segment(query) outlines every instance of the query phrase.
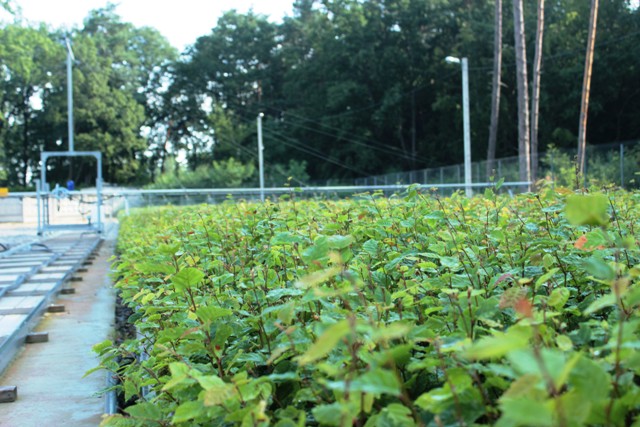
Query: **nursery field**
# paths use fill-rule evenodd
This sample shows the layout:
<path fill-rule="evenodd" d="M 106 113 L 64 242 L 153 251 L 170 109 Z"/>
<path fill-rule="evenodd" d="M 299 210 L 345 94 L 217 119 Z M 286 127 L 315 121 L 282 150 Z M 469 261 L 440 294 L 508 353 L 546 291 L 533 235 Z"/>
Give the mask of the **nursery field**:
<path fill-rule="evenodd" d="M 404 194 L 389 198 L 367 193 L 343 201 L 299 201 L 292 195 L 277 203 L 228 202 L 218 205 L 141 209 L 122 219 L 115 269 L 119 293 L 134 313 L 129 320 L 138 328 L 138 337 L 117 345 L 108 340 L 95 346 L 103 368 L 115 373 L 121 382 L 116 386 L 128 403 L 122 414 L 105 419 L 103 426 L 183 425 L 188 426 L 489 426 L 640 426 L 640 256 L 639 245 L 640 194 L 623 192 L 576 194 L 567 190 L 548 189 L 511 198 L 489 191 L 470 200 L 458 194 L 442 199 L 410 186 Z"/>

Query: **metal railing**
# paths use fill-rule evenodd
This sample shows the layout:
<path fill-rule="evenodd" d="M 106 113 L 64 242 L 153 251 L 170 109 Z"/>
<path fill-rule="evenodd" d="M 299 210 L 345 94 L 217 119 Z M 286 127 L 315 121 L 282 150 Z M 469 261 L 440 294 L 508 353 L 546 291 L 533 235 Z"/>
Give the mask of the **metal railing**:
<path fill-rule="evenodd" d="M 636 174 L 640 169 L 640 141 L 627 141 L 625 142 L 587 147 L 587 164 L 582 184 L 599 183 L 617 184 L 622 188 L 636 188 L 640 186 Z M 384 174 L 355 179 L 355 185 L 376 185 L 426 183 L 441 185 L 449 183 L 458 183 L 464 181 L 464 164 Z M 545 152 L 539 153 L 537 175 L 538 179 L 547 179 L 557 185 L 574 186 L 576 177 L 575 168 L 575 157 L 578 150 L 551 148 Z M 493 163 L 493 167 L 489 168 L 487 160 L 472 162 L 472 182 L 484 182 L 502 179 L 506 181 L 519 181 L 519 156 L 513 156 L 497 159 Z"/>
<path fill-rule="evenodd" d="M 103 221 L 114 217 L 122 210 L 127 211 L 133 207 L 172 205 L 212 204 L 232 200 L 261 201 L 261 188 L 223 188 L 201 189 L 113 189 L 105 188 L 103 192 Z M 273 201 L 291 198 L 313 198 L 332 199 L 365 197 L 372 192 L 381 192 L 386 195 L 400 194 L 406 191 L 407 185 L 401 184 L 379 185 L 346 186 L 320 186 L 264 188 L 264 196 Z M 95 212 L 89 204 L 96 199 L 87 199 L 88 193 L 75 191 L 69 193 L 71 198 L 58 201 L 60 208 L 51 210 L 52 215 L 60 215 L 68 224 L 74 215 L 76 223 L 83 224 L 94 219 L 87 215 L 87 210 Z M 426 183 L 415 186 L 440 195 L 448 195 L 455 191 L 465 189 L 466 183 L 452 183 L 438 184 Z M 502 183 L 501 190 L 509 193 L 525 191 L 530 186 L 530 182 L 511 181 Z M 26 206 L 34 205 L 35 192 L 17 192 L 8 194 L 8 198 L 19 199 Z M 494 182 L 471 183 L 472 190 L 481 191 L 485 188 L 495 186 Z M 36 213 L 32 212 L 30 217 L 25 216 L 25 222 L 34 221 Z M 53 217 L 52 222 L 56 222 L 57 218 Z"/>

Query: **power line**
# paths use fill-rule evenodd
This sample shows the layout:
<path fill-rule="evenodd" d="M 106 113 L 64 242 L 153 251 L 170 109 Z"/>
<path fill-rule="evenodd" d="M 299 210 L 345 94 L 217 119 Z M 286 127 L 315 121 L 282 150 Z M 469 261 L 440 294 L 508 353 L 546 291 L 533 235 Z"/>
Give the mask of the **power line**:
<path fill-rule="evenodd" d="M 361 175 L 367 175 L 367 173 L 355 167 L 350 166 L 332 157 L 328 157 L 314 149 L 306 146 L 301 146 L 299 141 L 279 133 L 268 128 L 265 128 L 264 131 L 279 140 L 278 141 L 285 145 L 331 163 Z"/>
<path fill-rule="evenodd" d="M 405 153 L 398 148 L 381 143 L 366 139 L 358 140 L 345 138 L 335 134 L 300 124 L 285 122 L 286 124 L 308 130 L 315 133 L 336 138 L 336 140 L 340 138 L 348 142 L 389 154 L 409 160 L 419 160 L 425 163 L 428 163 L 426 159 L 419 156 L 414 157 Z M 293 114 L 289 112 L 284 113 L 293 117 L 307 121 L 332 130 L 341 131 L 341 130 L 314 120 Z M 349 132 L 345 132 L 348 136 Z M 366 143 L 371 141 L 371 144 Z"/>

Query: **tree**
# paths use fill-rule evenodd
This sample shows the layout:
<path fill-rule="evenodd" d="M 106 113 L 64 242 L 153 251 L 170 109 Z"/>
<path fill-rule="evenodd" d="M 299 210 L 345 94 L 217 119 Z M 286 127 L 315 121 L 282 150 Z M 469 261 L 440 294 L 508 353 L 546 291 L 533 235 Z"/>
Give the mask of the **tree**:
<path fill-rule="evenodd" d="M 6 154 L 5 163 L 5 172 L 10 184 L 24 186 L 28 185 L 29 171 L 36 171 L 39 159 L 39 153 L 50 137 L 38 131 L 41 124 L 42 112 L 53 89 L 54 75 L 57 69 L 62 69 L 64 55 L 62 46 L 52 40 L 47 29 L 43 26 L 36 28 L 26 27 L 16 24 L 11 24 L 0 30 L 0 57 L 2 61 L 0 84 L 1 101 L 0 106 L 2 121 L 5 125 L 0 130 L 0 138 Z"/>
<path fill-rule="evenodd" d="M 280 96 L 283 72 L 279 67 L 277 25 L 269 22 L 264 16 L 249 13 L 245 15 L 232 11 L 224 14 L 210 34 L 200 37 L 190 49 L 186 58 L 176 64 L 172 84 L 168 91 L 166 103 L 171 111 L 168 115 L 171 125 L 171 140 L 175 151 L 186 149 L 189 166 L 193 169 L 202 164 L 211 164 L 213 153 L 223 154 L 234 151 L 240 160 L 245 161 L 250 154 L 255 152 L 253 132 L 245 132 L 248 123 L 255 130 L 254 119 L 266 103 L 275 106 Z"/>
<path fill-rule="evenodd" d="M 529 120 L 529 112 L 527 72 L 526 47 L 523 8 L 523 0 L 513 0 L 514 29 L 516 60 L 518 101 L 518 142 L 519 164 L 519 175 L 521 181 L 531 181 L 531 176 L 530 148 L 529 131 L 530 127 Z"/>
<path fill-rule="evenodd" d="M 175 49 L 155 30 L 148 28 L 137 28 L 123 21 L 115 12 L 115 6 L 110 5 L 105 8 L 92 11 L 85 20 L 83 29 L 74 36 L 74 48 L 78 63 L 74 70 L 77 147 L 81 149 L 102 151 L 105 160 L 103 174 L 105 181 L 127 184 L 147 181 L 150 167 L 146 166 L 148 143 L 141 134 L 145 125 L 149 136 L 155 135 L 150 131 L 156 122 L 151 120 L 162 116 L 160 109 L 164 108 L 159 92 L 165 83 L 168 63 L 176 58 Z M 86 169 L 78 171 L 77 181 L 83 179 L 92 180 L 92 173 Z"/>
<path fill-rule="evenodd" d="M 544 10 L 545 0 L 538 0 L 537 15 L 537 23 L 533 71 L 531 109 L 531 136 L 530 140 L 531 148 L 531 179 L 534 183 L 537 179 L 538 163 L 538 132 L 539 110 L 540 87 L 541 73 L 544 24 Z"/>
<path fill-rule="evenodd" d="M 599 0 L 592 0 L 591 5 L 589 25 L 589 30 L 582 88 L 582 96 L 579 127 L 578 138 L 578 168 L 580 173 L 584 175 L 586 160 L 586 138 L 588 111 L 594 51 L 597 25 L 598 8 Z"/>
<path fill-rule="evenodd" d="M 499 119 L 500 93 L 501 83 L 502 45 L 502 0 L 495 0 L 494 25 L 494 45 L 492 91 L 491 102 L 491 118 L 489 132 L 489 136 L 487 158 L 487 176 L 491 176 L 494 169 L 496 150 L 497 135 Z"/>

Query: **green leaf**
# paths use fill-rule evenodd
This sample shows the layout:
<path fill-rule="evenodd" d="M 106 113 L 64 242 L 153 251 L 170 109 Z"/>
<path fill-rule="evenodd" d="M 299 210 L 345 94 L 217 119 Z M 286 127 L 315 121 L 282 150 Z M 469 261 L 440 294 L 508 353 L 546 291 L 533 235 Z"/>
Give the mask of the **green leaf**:
<path fill-rule="evenodd" d="M 388 325 L 379 328 L 373 331 L 371 338 L 374 342 L 388 341 L 399 338 L 404 337 L 411 331 L 411 325 L 405 323 L 399 322 L 395 322 Z"/>
<path fill-rule="evenodd" d="M 101 356 L 105 351 L 110 349 L 113 348 L 113 342 L 110 340 L 106 340 L 102 342 L 97 344 L 95 344 L 92 348 L 93 352 L 97 353 Z"/>
<path fill-rule="evenodd" d="M 479 360 L 500 358 L 512 351 L 528 347 L 532 332 L 530 328 L 526 327 L 521 327 L 513 326 L 506 333 L 496 332 L 492 337 L 485 337 L 476 342 L 463 353 L 466 358 Z"/>
<path fill-rule="evenodd" d="M 511 365 L 516 372 L 522 375 L 527 374 L 533 374 L 542 379 L 547 373 L 554 381 L 554 382 L 559 389 L 566 381 L 570 372 L 578 360 L 579 354 L 574 354 L 567 362 L 567 356 L 564 352 L 553 349 L 543 348 L 541 351 L 541 357 L 546 373 L 541 372 L 540 364 L 532 350 L 527 349 L 523 350 L 517 350 L 508 354 L 507 357 Z"/>
<path fill-rule="evenodd" d="M 572 195 L 567 198 L 565 211 L 567 219 L 571 224 L 576 225 L 607 226 L 609 220 L 608 214 L 609 200 L 604 194 L 592 194 L 590 195 Z"/>
<path fill-rule="evenodd" d="M 172 256 L 180 250 L 180 244 L 160 244 L 157 248 L 158 253 L 165 255 Z"/>
<path fill-rule="evenodd" d="M 133 417 L 143 420 L 149 421 L 153 420 L 157 421 L 162 419 L 162 412 L 159 406 L 153 404 L 149 402 L 142 402 L 126 408 L 125 411 Z"/>
<path fill-rule="evenodd" d="M 293 319 L 295 315 L 295 311 L 296 305 L 292 302 L 282 305 L 282 308 L 278 312 L 277 316 L 279 320 L 285 324 L 291 324 Z"/>
<path fill-rule="evenodd" d="M 335 266 L 323 270 L 317 271 L 301 278 L 295 285 L 298 288 L 306 289 L 308 288 L 315 287 L 318 285 L 327 281 L 341 272 L 341 267 Z"/>
<path fill-rule="evenodd" d="M 199 320 L 200 320 L 205 324 L 210 324 L 214 321 L 222 317 L 228 316 L 233 314 L 232 310 L 220 307 L 214 306 L 205 306 L 197 309 L 196 314 Z"/>
<path fill-rule="evenodd" d="M 583 247 L 583 249 L 587 250 L 591 250 L 596 249 L 599 247 L 606 247 L 609 243 L 605 235 L 606 231 L 598 228 L 586 234 L 586 238 L 587 240 Z"/>
<path fill-rule="evenodd" d="M 554 276 L 559 270 L 559 268 L 552 268 L 546 273 L 537 279 L 535 283 L 534 287 L 536 290 Z"/>
<path fill-rule="evenodd" d="M 615 295 L 611 294 L 607 294 L 601 297 L 600 297 L 594 301 L 584 310 L 583 314 L 587 316 L 592 314 L 604 308 L 609 307 L 616 305 L 616 300 Z"/>
<path fill-rule="evenodd" d="M 301 254 L 304 262 L 308 265 L 314 262 L 324 262 L 327 258 L 329 250 L 329 245 L 328 240 L 326 236 L 320 236 L 316 238 L 313 245 L 305 249 Z"/>
<path fill-rule="evenodd" d="M 512 398 L 508 399 L 501 399 L 500 404 L 500 408 L 503 413 L 498 425 L 511 425 L 522 426 L 539 427 L 554 426 L 554 421 L 552 408 L 548 403 L 530 400 L 529 398 Z M 508 423 L 500 424 L 500 421 L 504 422 L 508 419 Z"/>
<path fill-rule="evenodd" d="M 343 408 L 341 404 L 337 402 L 331 404 L 319 405 L 315 406 L 312 410 L 314 416 L 318 423 L 322 425 L 331 426 L 340 426 L 343 415 Z"/>
<path fill-rule="evenodd" d="M 201 282 L 205 276 L 203 272 L 195 268 L 191 267 L 186 267 L 181 270 L 172 277 L 172 282 L 175 287 L 177 292 L 183 292 L 187 289 L 191 288 Z"/>
<path fill-rule="evenodd" d="M 276 301 L 286 296 L 300 296 L 305 292 L 296 288 L 276 288 L 278 289 L 273 289 L 268 292 L 266 296 L 268 300 Z"/>
<path fill-rule="evenodd" d="M 290 232 L 281 232 L 274 235 L 271 240 L 271 245 L 284 245 L 304 242 L 304 239 L 300 236 L 295 235 Z"/>
<path fill-rule="evenodd" d="M 574 369 L 569 373 L 568 380 L 568 384 L 578 393 L 593 401 L 597 401 L 601 399 L 608 399 L 609 393 L 612 388 L 611 378 L 601 363 L 586 357 L 581 357 L 577 362 Z"/>
<path fill-rule="evenodd" d="M 202 398 L 204 406 L 214 406 L 223 403 L 234 394 L 234 389 L 232 385 L 226 383 L 220 378 L 214 375 L 210 375 L 208 376 L 200 376 L 196 378 L 204 390 L 202 394 Z"/>
<path fill-rule="evenodd" d="M 215 330 L 215 335 L 212 341 L 213 344 L 216 345 L 223 346 L 226 342 L 229 337 L 233 334 L 233 330 L 231 326 L 227 323 L 223 322 L 217 322 Z"/>
<path fill-rule="evenodd" d="M 609 281 L 615 279 L 615 272 L 611 266 L 604 261 L 599 255 L 594 255 L 587 259 L 583 262 L 583 266 L 588 273 L 597 278 L 602 280 Z"/>
<path fill-rule="evenodd" d="M 365 425 L 365 427 L 415 427 L 416 424 L 410 409 L 403 405 L 398 403 L 393 403 L 382 409 L 382 410 L 377 414 L 370 418 Z"/>
<path fill-rule="evenodd" d="M 379 248 L 380 242 L 376 240 L 371 239 L 367 241 L 362 245 L 362 249 L 366 252 L 372 257 L 376 256 Z"/>
<path fill-rule="evenodd" d="M 387 370 L 379 369 L 375 369 L 358 377 L 350 383 L 350 390 L 355 391 L 359 391 L 378 395 L 382 394 L 386 394 L 399 397 L 401 393 L 401 386 L 399 381 L 395 374 Z M 328 388 L 339 390 L 344 390 L 347 386 L 345 381 L 327 382 Z"/>
<path fill-rule="evenodd" d="M 328 239 L 328 247 L 331 249 L 342 249 L 346 248 L 355 242 L 355 238 L 349 235 L 345 236 L 335 235 L 337 236 L 330 236 Z"/>
<path fill-rule="evenodd" d="M 565 335 L 558 335 L 555 340 L 557 345 L 560 350 L 565 351 L 569 351 L 573 349 L 573 343 L 569 337 Z"/>
<path fill-rule="evenodd" d="M 305 365 L 313 362 L 325 356 L 336 347 L 340 340 L 350 332 L 350 327 L 347 320 L 343 320 L 330 326 L 321 335 L 302 356 L 298 357 L 298 363 L 301 365 Z"/>
<path fill-rule="evenodd" d="M 174 423 L 186 422 L 194 418 L 204 415 L 205 409 L 201 401 L 187 401 L 178 406 L 175 411 L 172 421 Z"/>
<path fill-rule="evenodd" d="M 189 367 L 185 363 L 181 362 L 174 362 L 169 365 L 169 369 L 171 373 L 171 378 L 166 382 L 162 388 L 163 391 L 172 389 L 178 387 L 182 388 L 187 385 L 191 384 L 195 381 L 189 377 Z"/>
<path fill-rule="evenodd" d="M 415 405 L 427 411 L 437 414 L 443 411 L 448 407 L 451 400 L 453 400 L 453 394 L 447 384 L 446 386 L 431 389 L 429 392 L 423 394 L 416 399 Z"/>
<path fill-rule="evenodd" d="M 458 271 L 461 267 L 460 260 L 456 257 L 447 256 L 443 256 L 439 258 L 442 266 L 447 268 L 452 271 Z"/>
<path fill-rule="evenodd" d="M 548 299 L 547 304 L 555 309 L 561 309 L 565 305 L 568 300 L 570 295 L 570 291 L 567 288 L 561 287 L 554 289 Z"/>
<path fill-rule="evenodd" d="M 145 262 L 134 265 L 134 268 L 143 274 L 147 275 L 156 273 L 169 274 L 176 270 L 170 265 L 157 262 Z"/>

